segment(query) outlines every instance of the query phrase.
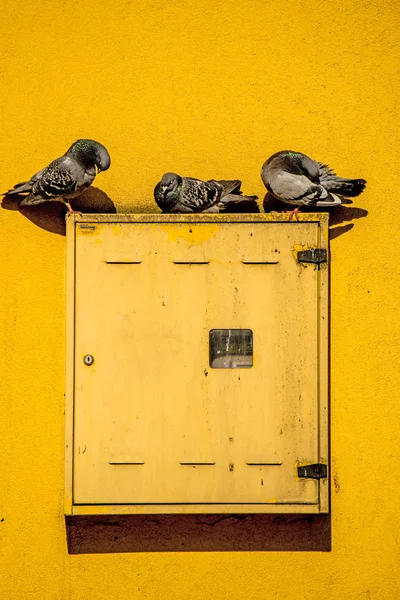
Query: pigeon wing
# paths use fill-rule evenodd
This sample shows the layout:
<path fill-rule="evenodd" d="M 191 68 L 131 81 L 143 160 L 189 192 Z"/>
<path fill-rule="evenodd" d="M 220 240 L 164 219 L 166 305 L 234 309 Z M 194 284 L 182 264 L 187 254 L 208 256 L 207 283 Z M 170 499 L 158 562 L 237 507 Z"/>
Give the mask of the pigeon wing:
<path fill-rule="evenodd" d="M 315 184 L 305 176 L 301 175 L 294 175 L 285 171 L 278 171 L 269 183 L 270 190 L 278 199 L 291 204 L 300 204 L 307 205 L 317 201 L 323 200 L 328 197 L 328 193 L 321 185 Z"/>
<path fill-rule="evenodd" d="M 42 203 L 74 192 L 78 186 L 78 181 L 73 175 L 70 167 L 67 161 L 63 157 L 54 161 L 45 169 L 41 173 L 41 174 L 33 183 L 30 194 L 20 202 L 20 205 L 33 205 Z"/>
<path fill-rule="evenodd" d="M 207 182 L 191 178 L 183 178 L 183 183 L 180 195 L 179 208 L 179 212 L 183 212 L 184 209 L 188 209 L 192 212 L 201 212 L 210 207 L 218 201 L 221 195 L 221 187 L 215 182 L 211 181 Z"/>

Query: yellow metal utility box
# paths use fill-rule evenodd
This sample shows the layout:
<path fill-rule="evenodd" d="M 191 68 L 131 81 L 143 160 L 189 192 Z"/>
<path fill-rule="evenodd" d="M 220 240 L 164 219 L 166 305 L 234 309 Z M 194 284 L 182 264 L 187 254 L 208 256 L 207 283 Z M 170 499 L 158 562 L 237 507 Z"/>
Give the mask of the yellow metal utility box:
<path fill-rule="evenodd" d="M 328 214 L 302 214 L 299 222 L 289 222 L 286 215 L 156 215 L 86 215 L 68 218 L 68 280 L 66 454 L 66 514 L 151 513 L 327 513 L 329 504 L 328 440 Z"/>

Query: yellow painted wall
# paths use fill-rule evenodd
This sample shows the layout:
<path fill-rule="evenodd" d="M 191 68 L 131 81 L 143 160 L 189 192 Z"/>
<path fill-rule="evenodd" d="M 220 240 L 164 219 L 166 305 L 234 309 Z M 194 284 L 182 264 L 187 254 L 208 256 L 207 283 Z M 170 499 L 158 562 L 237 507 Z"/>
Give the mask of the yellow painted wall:
<path fill-rule="evenodd" d="M 2 142 L 0 190 L 20 181 L 60 154 L 78 137 L 93 137 L 106 145 L 112 156 L 112 168 L 99 176 L 95 183 L 123 211 L 153 208 L 152 191 L 161 174 L 168 170 L 204 178 L 242 178 L 247 192 L 264 194 L 258 171 L 266 157 L 282 148 L 301 150 L 329 163 L 344 176 L 366 176 L 369 187 L 355 204 L 369 210 L 368 217 L 356 220 L 354 228 L 332 240 L 332 354 L 331 397 L 333 488 L 332 492 L 332 552 L 169 552 L 68 555 L 63 510 L 63 441 L 65 278 L 65 237 L 35 224 L 35 216 L 0 210 L 1 281 L 0 290 L 1 345 L 0 494 L 0 597 L 5 600 L 159 600 L 304 600 L 396 600 L 400 596 L 398 512 L 399 483 L 398 450 L 399 369 L 396 365 L 399 339 L 398 313 L 398 158 L 399 148 L 398 59 L 399 3 L 390 0 L 338 2 L 280 0 L 262 1 L 183 0 L 174 4 L 153 0 L 57 1 L 4 2 L 1 9 L 1 79 L 0 118 Z"/>

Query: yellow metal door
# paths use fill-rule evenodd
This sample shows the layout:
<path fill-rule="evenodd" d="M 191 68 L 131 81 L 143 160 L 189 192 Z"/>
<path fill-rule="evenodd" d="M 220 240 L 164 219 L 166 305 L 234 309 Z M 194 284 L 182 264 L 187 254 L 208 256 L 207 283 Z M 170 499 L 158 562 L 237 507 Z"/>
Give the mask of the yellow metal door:
<path fill-rule="evenodd" d="M 320 229 L 317 222 L 279 223 L 261 221 L 255 222 L 148 223 L 144 222 L 77 224 L 75 274 L 74 485 L 74 504 L 128 504 L 311 505 L 319 503 L 319 481 L 297 477 L 297 464 L 320 462 L 319 434 L 320 342 L 321 295 L 318 266 L 298 264 L 295 249 L 300 245 L 319 246 Z M 252 334 L 252 346 L 245 357 L 228 357 L 229 368 L 210 367 L 210 336 L 220 334 L 214 330 L 247 330 L 247 337 Z M 224 365 L 224 357 L 213 362 L 216 367 Z"/>

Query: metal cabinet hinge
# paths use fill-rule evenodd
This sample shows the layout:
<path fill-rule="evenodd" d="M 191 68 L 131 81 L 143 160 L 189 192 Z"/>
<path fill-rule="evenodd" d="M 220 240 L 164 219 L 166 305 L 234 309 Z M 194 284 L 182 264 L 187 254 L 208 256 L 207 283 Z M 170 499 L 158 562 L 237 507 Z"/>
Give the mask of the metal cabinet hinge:
<path fill-rule="evenodd" d="M 300 262 L 319 264 L 327 262 L 327 250 L 320 248 L 313 248 L 306 250 L 298 251 L 297 259 L 299 263 Z"/>
<path fill-rule="evenodd" d="M 319 464 L 313 464 L 301 466 L 298 466 L 298 476 L 301 478 L 310 478 L 319 479 L 327 477 L 327 464 L 317 463 Z"/>

